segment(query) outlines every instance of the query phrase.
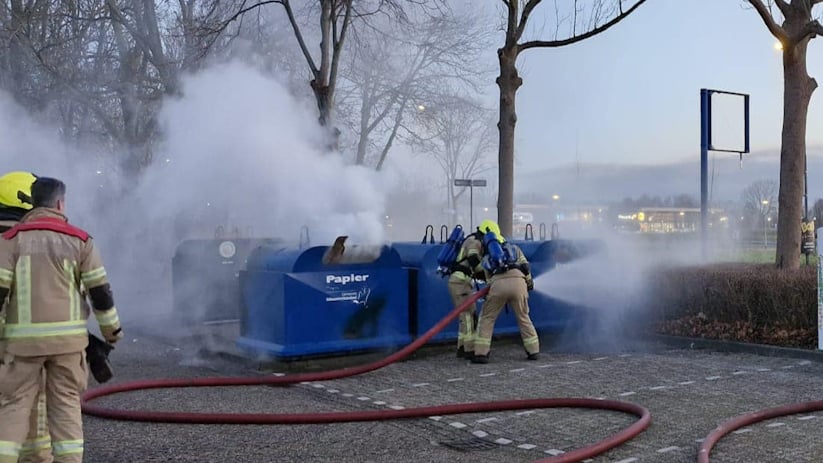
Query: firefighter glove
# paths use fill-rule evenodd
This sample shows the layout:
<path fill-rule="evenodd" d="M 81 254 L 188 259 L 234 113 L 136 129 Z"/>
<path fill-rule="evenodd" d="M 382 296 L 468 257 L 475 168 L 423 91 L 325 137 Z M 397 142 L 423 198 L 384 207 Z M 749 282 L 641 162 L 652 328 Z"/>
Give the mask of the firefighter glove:
<path fill-rule="evenodd" d="M 526 280 L 527 289 L 528 291 L 532 291 L 534 288 L 534 283 L 533 279 L 530 278 Z"/>
<path fill-rule="evenodd" d="M 109 333 L 104 333 L 105 340 L 110 344 L 114 344 L 118 341 L 123 338 L 123 333 L 122 328 L 117 328 L 117 329 Z"/>

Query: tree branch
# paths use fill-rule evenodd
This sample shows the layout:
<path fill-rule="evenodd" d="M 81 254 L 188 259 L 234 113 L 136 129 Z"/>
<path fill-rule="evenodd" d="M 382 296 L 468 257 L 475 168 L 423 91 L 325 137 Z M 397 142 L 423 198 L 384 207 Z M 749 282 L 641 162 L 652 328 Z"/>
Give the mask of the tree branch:
<path fill-rule="evenodd" d="M 817 20 L 807 23 L 796 36 L 791 37 L 791 44 L 796 44 L 800 42 L 808 37 L 823 36 L 823 27 Z"/>
<path fill-rule="evenodd" d="M 525 6 L 522 14 L 520 20 L 516 33 L 516 38 L 518 41 L 524 32 L 529 18 L 532 11 L 540 4 L 542 0 L 530 0 Z"/>
<path fill-rule="evenodd" d="M 340 56 L 349 26 L 351 22 L 352 0 L 346 0 L 344 3 L 345 12 L 342 24 L 340 28 L 339 37 L 335 32 L 332 37 L 333 45 L 331 68 L 329 83 L 329 88 L 334 91 L 336 84 Z M 337 24 L 337 14 L 333 19 L 333 26 Z"/>
<path fill-rule="evenodd" d="M 301 50 L 305 57 L 312 73 L 315 77 L 318 73 L 318 69 L 306 45 L 300 29 L 295 18 L 292 8 L 288 0 L 274 0 L 273 3 L 280 3 L 285 8 L 290 23 Z"/>
<path fill-rule="evenodd" d="M 532 48 L 555 48 L 573 44 L 587 39 L 605 31 L 620 22 L 627 17 L 643 4 L 647 1 L 645 0 L 640 0 L 636 3 L 624 13 L 617 16 L 610 21 L 583 34 L 574 36 L 566 39 L 549 41 L 531 41 L 523 43 L 519 47 L 519 52 Z M 749 0 L 752 1 L 760 1 L 758 0 Z"/>
<path fill-rule="evenodd" d="M 788 14 L 790 9 L 790 5 L 784 0 L 774 0 L 774 1 L 778 8 L 785 17 Z M 820 0 L 815 0 L 818 1 L 822 1 Z"/>
<path fill-rule="evenodd" d="M 783 44 L 784 48 L 787 48 L 791 40 L 783 28 L 778 25 L 772 16 L 765 4 L 760 0 L 748 0 L 758 13 L 768 29 L 772 34 L 776 38 Z M 780 7 L 779 2 L 778 5 L 782 12 L 784 7 Z"/>

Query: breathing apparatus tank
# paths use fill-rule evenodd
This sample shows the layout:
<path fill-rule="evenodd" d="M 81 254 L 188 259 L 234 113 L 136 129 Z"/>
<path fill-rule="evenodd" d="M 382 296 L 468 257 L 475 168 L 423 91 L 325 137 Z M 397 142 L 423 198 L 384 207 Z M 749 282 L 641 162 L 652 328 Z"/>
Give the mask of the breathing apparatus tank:
<path fill-rule="evenodd" d="M 463 229 L 461 225 L 456 225 L 447 240 L 437 257 L 438 268 L 437 269 L 438 274 L 445 276 L 451 273 L 452 267 L 456 261 L 461 247 L 465 238 Z"/>
<path fill-rule="evenodd" d="M 483 243 L 486 250 L 486 254 L 482 262 L 484 269 L 493 275 L 503 272 L 509 269 L 510 265 L 514 263 L 512 254 L 508 246 L 503 245 L 495 232 L 489 231 L 483 235 Z"/>

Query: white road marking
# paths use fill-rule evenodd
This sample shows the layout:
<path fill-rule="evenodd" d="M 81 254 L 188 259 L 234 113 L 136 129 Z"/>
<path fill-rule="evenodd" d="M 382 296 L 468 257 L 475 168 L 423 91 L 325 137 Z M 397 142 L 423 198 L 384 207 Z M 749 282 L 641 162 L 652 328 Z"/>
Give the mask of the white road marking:
<path fill-rule="evenodd" d="M 392 392 L 396 389 L 391 388 L 390 389 L 386 389 L 374 392 L 378 394 L 381 393 L 385 393 Z"/>
<path fill-rule="evenodd" d="M 733 375 L 741 375 L 746 374 L 746 371 L 736 371 L 731 374 Z"/>
<path fill-rule="evenodd" d="M 384 401 L 374 401 L 373 403 L 376 405 L 384 405 L 387 403 Z"/>
<path fill-rule="evenodd" d="M 361 396 L 361 397 L 356 398 L 361 401 L 367 401 L 371 400 L 370 398 L 365 396 Z"/>
<path fill-rule="evenodd" d="M 525 368 L 518 368 L 509 370 L 511 372 L 518 372 L 525 371 Z"/>
<path fill-rule="evenodd" d="M 608 359 L 608 357 L 597 357 L 599 358 L 595 358 L 592 360 L 596 361 L 600 361 Z"/>
<path fill-rule="evenodd" d="M 537 447 L 535 446 L 537 445 L 529 444 L 521 444 L 516 447 L 527 450 L 531 450 Z"/>
<path fill-rule="evenodd" d="M 512 443 L 513 441 L 504 438 L 500 438 L 494 441 L 494 442 L 501 445 L 507 445 Z"/>
<path fill-rule="evenodd" d="M 498 418 L 497 418 L 491 417 L 493 418 L 488 418 L 477 420 L 476 423 L 484 423 L 498 420 Z"/>
<path fill-rule="evenodd" d="M 478 375 L 481 377 L 488 377 L 497 375 L 496 371 L 491 373 L 487 373 Z"/>
<path fill-rule="evenodd" d="M 680 447 L 676 446 L 669 446 L 671 447 L 662 448 L 656 451 L 659 453 L 665 453 L 673 451 L 680 450 Z"/>
<path fill-rule="evenodd" d="M 478 430 L 472 432 L 473 435 L 479 438 L 483 438 L 489 435 L 488 434 L 486 431 Z"/>
<path fill-rule="evenodd" d="M 344 397 L 345 397 L 349 398 L 354 396 L 354 394 L 349 393 L 345 393 L 341 395 Z"/>
<path fill-rule="evenodd" d="M 412 384 L 412 387 L 416 387 L 414 388 L 427 386 L 431 383 L 415 383 L 417 384 Z"/>
<path fill-rule="evenodd" d="M 771 423 L 766 425 L 766 427 L 771 428 L 783 426 L 785 426 L 785 423 L 781 422 L 777 422 L 775 423 Z"/>
<path fill-rule="evenodd" d="M 693 384 L 696 382 L 694 381 L 683 381 L 685 382 L 680 382 L 677 384 L 682 385 L 688 385 Z"/>
<path fill-rule="evenodd" d="M 576 361 L 571 361 L 565 363 L 569 365 L 570 365 L 582 363 L 582 361 L 580 360 L 574 360 Z"/>
<path fill-rule="evenodd" d="M 325 388 L 325 385 L 321 384 L 313 383 L 312 385 L 314 388 L 321 389 Z"/>
<path fill-rule="evenodd" d="M 638 461 L 638 458 L 633 457 L 622 460 L 615 462 L 618 463 L 632 463 Z"/>
<path fill-rule="evenodd" d="M 619 396 L 624 397 L 634 395 L 637 393 L 634 391 L 627 391 L 629 392 L 620 393 Z"/>
<path fill-rule="evenodd" d="M 712 381 L 717 380 L 723 378 L 720 376 L 712 376 L 704 378 L 708 381 Z"/>
<path fill-rule="evenodd" d="M 452 378 L 447 380 L 447 382 L 453 382 L 462 381 L 465 379 L 461 377 L 459 378 Z"/>
<path fill-rule="evenodd" d="M 667 388 L 667 386 L 656 386 L 654 387 L 650 387 L 649 390 L 659 390 Z"/>
<path fill-rule="evenodd" d="M 272 377 L 273 376 L 281 377 L 287 375 L 284 373 L 274 372 L 276 373 L 272 373 Z"/>
<path fill-rule="evenodd" d="M 402 410 L 406 408 L 404 406 L 396 405 L 390 405 L 387 407 L 396 410 Z"/>
<path fill-rule="evenodd" d="M 758 368 L 757 371 L 760 372 L 767 372 L 772 370 L 769 368 Z"/>
<path fill-rule="evenodd" d="M 557 449 L 548 449 L 543 452 L 554 456 L 556 456 L 561 455 L 565 453 L 564 451 Z"/>
<path fill-rule="evenodd" d="M 459 422 L 450 422 L 449 425 L 458 429 L 462 429 L 467 427 L 467 425 L 463 423 Z"/>
<path fill-rule="evenodd" d="M 810 365 L 812 362 L 808 360 L 805 360 L 798 362 L 798 366 L 799 365 L 803 366 Z"/>
<path fill-rule="evenodd" d="M 752 432 L 752 429 L 750 428 L 746 428 L 742 429 L 736 430 L 731 433 L 735 434 L 742 434 L 750 432 Z"/>
<path fill-rule="evenodd" d="M 551 367 L 554 365 L 552 364 L 542 364 L 544 365 L 539 365 L 535 368 L 546 368 Z"/>
<path fill-rule="evenodd" d="M 429 419 L 436 421 L 440 421 L 442 418 L 442 416 L 430 416 Z"/>
<path fill-rule="evenodd" d="M 816 416 L 812 415 L 808 415 L 810 416 L 804 416 L 796 418 L 799 420 L 808 420 L 816 418 Z"/>
<path fill-rule="evenodd" d="M 339 393 L 340 391 L 336 389 L 327 389 L 327 392 L 332 393 Z"/>

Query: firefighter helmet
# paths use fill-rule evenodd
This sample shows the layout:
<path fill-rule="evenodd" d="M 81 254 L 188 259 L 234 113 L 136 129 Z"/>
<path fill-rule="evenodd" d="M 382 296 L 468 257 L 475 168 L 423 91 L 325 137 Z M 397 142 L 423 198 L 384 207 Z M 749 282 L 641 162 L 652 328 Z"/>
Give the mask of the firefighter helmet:
<path fill-rule="evenodd" d="M 5 174 L 0 179 L 0 206 L 19 208 L 28 210 L 32 208 L 31 187 L 37 177 L 33 173 L 18 171 Z"/>
<path fill-rule="evenodd" d="M 487 219 L 482 221 L 479 227 L 481 233 L 493 232 L 500 242 L 505 242 L 505 239 L 500 231 L 499 225 L 495 222 L 491 220 Z"/>

